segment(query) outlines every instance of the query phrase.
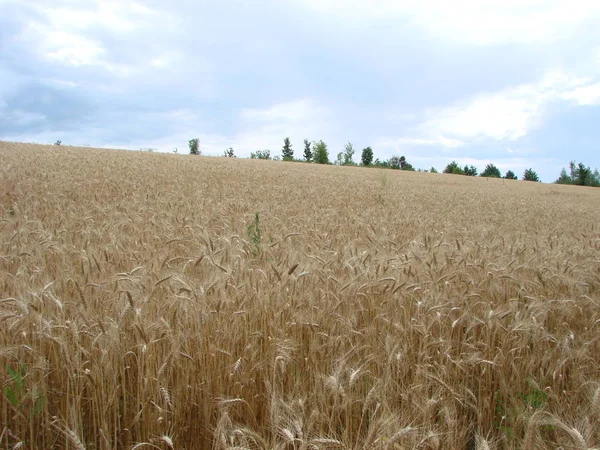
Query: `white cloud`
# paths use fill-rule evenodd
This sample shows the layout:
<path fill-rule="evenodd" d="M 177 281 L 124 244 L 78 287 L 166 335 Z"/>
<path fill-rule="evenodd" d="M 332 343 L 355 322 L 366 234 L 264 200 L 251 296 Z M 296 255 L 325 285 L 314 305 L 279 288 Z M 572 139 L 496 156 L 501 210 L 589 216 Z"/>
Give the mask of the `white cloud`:
<path fill-rule="evenodd" d="M 489 45 L 520 42 L 530 43 L 541 42 L 551 42 L 570 36 L 584 22 L 597 20 L 600 16 L 600 4 L 593 0 L 574 0 L 567 2 L 560 0 L 458 0 L 449 2 L 444 0 L 424 0 L 417 2 L 402 0 L 299 0 L 304 4 L 324 14 L 341 17 L 347 25 L 363 26 L 374 21 L 404 19 L 426 30 L 432 34 L 452 41 L 478 45 Z"/>
<path fill-rule="evenodd" d="M 471 142 L 487 139 L 502 141 L 514 141 L 524 136 L 541 123 L 546 107 L 552 102 L 562 99 L 573 99 L 582 104 L 600 100 L 600 83 L 590 84 L 591 80 L 571 76 L 559 71 L 551 71 L 537 83 L 527 84 L 511 87 L 499 92 L 483 93 L 454 105 L 429 111 L 428 118 L 417 128 L 420 134 L 446 147 L 456 147 L 461 142 Z"/>
<path fill-rule="evenodd" d="M 565 92 L 560 96 L 564 99 L 573 101 L 578 105 L 600 105 L 600 82 L 596 82 L 596 83 L 578 87 L 570 91 Z"/>

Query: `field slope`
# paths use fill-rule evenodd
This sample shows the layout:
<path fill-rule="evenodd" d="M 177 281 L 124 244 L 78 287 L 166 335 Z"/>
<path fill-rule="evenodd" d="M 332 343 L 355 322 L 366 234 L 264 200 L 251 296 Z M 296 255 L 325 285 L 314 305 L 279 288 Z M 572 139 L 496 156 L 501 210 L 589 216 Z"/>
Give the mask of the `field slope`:
<path fill-rule="evenodd" d="M 479 449 L 592 448 L 600 445 L 600 189 L 424 173 L 68 147 L 42 146 L 0 142 L 0 382 L 0 447 L 38 449 L 377 449 Z"/>

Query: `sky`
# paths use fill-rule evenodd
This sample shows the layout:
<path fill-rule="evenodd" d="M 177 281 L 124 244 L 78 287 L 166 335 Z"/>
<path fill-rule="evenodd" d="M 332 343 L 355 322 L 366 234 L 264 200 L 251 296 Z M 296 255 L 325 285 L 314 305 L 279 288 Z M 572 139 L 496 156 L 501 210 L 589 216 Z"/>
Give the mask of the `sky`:
<path fill-rule="evenodd" d="M 489 163 L 521 175 L 526 168 L 533 168 L 544 182 L 553 182 L 572 159 L 600 168 L 600 1 L 565 0 L 439 0 L 312 0 L 192 1 L 0 0 L 0 140 L 45 143 L 60 141 L 67 145 L 188 152 L 187 141 L 198 136 L 202 153 L 218 156 L 231 146 L 238 157 L 248 157 L 253 150 L 270 149 L 272 154 L 280 154 L 284 137 L 290 137 L 296 157 L 302 156 L 304 139 L 326 141 L 331 160 L 351 141 L 358 162 L 362 148 L 371 146 L 377 159 L 403 155 L 416 167 L 441 169 L 452 160 L 482 169 Z"/>

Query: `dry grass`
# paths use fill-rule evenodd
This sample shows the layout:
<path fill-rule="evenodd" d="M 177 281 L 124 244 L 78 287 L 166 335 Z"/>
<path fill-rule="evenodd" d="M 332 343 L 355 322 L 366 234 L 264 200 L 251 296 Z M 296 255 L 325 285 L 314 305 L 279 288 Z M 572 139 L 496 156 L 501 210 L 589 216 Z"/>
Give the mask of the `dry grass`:
<path fill-rule="evenodd" d="M 0 402 L 1 448 L 139 449 L 491 449 L 592 448 L 600 445 L 600 189 L 416 173 L 62 147 L 48 147 L 0 142 L 0 379 L 5 389 Z M 247 231 L 258 211 L 262 240 L 257 245 Z"/>

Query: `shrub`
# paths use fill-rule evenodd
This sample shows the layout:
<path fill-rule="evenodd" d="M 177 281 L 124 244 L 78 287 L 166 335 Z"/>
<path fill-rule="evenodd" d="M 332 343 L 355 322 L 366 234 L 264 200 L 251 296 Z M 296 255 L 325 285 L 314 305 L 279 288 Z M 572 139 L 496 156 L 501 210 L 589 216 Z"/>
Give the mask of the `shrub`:
<path fill-rule="evenodd" d="M 507 179 L 511 179 L 515 180 L 519 179 L 517 177 L 512 170 L 508 170 L 505 175 L 504 178 Z"/>
<path fill-rule="evenodd" d="M 226 151 L 225 149 L 224 156 L 226 157 L 235 158 L 234 151 L 232 147 L 229 147 Z"/>

